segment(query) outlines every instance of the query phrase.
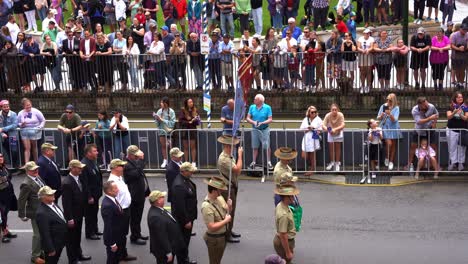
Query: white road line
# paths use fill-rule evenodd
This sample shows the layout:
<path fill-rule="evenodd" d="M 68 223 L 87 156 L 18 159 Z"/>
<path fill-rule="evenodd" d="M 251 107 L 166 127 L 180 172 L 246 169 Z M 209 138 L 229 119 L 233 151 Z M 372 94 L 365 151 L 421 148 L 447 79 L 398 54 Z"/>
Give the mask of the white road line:
<path fill-rule="evenodd" d="M 16 233 L 31 233 L 34 231 L 31 229 L 10 229 L 11 232 Z"/>

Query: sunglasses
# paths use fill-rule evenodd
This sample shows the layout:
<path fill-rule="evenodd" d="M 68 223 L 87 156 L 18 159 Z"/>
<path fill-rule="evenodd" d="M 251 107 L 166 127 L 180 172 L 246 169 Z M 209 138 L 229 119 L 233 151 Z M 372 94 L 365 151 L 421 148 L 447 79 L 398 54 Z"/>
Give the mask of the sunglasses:
<path fill-rule="evenodd" d="M 66 111 L 67 114 L 69 114 L 73 113 L 73 111 Z"/>
<path fill-rule="evenodd" d="M 316 111 L 310 111 L 311 114 L 316 114 L 318 112 Z"/>

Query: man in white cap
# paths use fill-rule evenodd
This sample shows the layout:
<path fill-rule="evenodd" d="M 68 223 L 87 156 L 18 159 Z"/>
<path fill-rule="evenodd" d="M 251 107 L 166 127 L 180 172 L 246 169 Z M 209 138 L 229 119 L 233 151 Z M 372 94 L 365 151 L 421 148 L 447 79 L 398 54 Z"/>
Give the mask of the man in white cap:
<path fill-rule="evenodd" d="M 46 186 L 43 180 L 39 176 L 39 168 L 34 161 L 30 161 L 25 164 L 22 168 L 26 171 L 26 176 L 23 182 L 20 186 L 20 193 L 18 199 L 18 216 L 24 221 L 28 221 L 30 218 L 33 232 L 32 239 L 32 248 L 31 261 L 32 263 L 41 264 L 45 263 L 44 259 L 41 258 L 41 243 L 39 229 L 36 220 L 36 212 L 40 202 L 38 198 L 37 194 L 40 188 Z"/>
<path fill-rule="evenodd" d="M 197 169 L 189 162 L 184 162 L 180 167 L 180 173 L 173 182 L 172 189 L 173 200 L 171 204 L 173 216 L 177 220 L 188 249 L 190 240 L 192 233 L 194 219 L 197 219 L 198 214 L 197 207 L 197 196 L 196 185 L 190 178 Z M 196 261 L 191 261 L 188 263 L 196 263 Z"/>
<path fill-rule="evenodd" d="M 372 72 L 372 68 L 374 65 L 374 57 L 371 53 L 373 50 L 373 46 L 375 41 L 371 34 L 371 30 L 367 27 L 363 32 L 363 36 L 359 37 L 357 41 L 357 49 L 359 53 L 359 57 L 360 83 L 360 94 L 368 93 L 372 87 L 372 80 L 373 76 Z"/>
<path fill-rule="evenodd" d="M 411 55 L 411 59 L 410 68 L 413 69 L 414 79 L 416 81 L 415 85 L 415 89 L 418 90 L 421 88 L 424 92 L 425 88 L 426 78 L 426 69 L 428 68 L 429 58 L 429 50 L 431 49 L 432 41 L 430 36 L 428 35 L 423 27 L 419 27 L 416 34 L 411 37 L 410 45 Z"/>
<path fill-rule="evenodd" d="M 282 36 L 283 39 L 286 38 L 286 34 L 288 30 L 288 28 L 291 33 L 291 37 L 295 39 L 297 41 L 299 37 L 302 33 L 302 30 L 298 27 L 296 26 L 296 22 L 295 18 L 291 17 L 288 20 L 288 26 L 283 29 Z"/>
<path fill-rule="evenodd" d="M 130 240 L 132 244 L 141 245 L 146 245 L 146 240 L 148 240 L 148 236 L 143 236 L 141 233 L 141 221 L 143 213 L 145 199 L 150 193 L 149 185 L 143 167 L 140 163 L 145 161 L 140 160 L 139 157 L 144 153 L 135 145 L 130 145 L 127 149 L 127 163 L 124 167 L 124 180 L 127 185 L 131 195 L 130 214 L 130 227 L 131 233 Z"/>
<path fill-rule="evenodd" d="M 41 201 L 36 213 L 37 224 L 40 232 L 42 249 L 45 255 L 45 263 L 55 264 L 59 261 L 62 251 L 65 246 L 68 231 L 68 227 L 63 212 L 55 202 L 55 196 L 56 190 L 54 190 L 48 186 L 44 186 L 38 190 L 38 196 Z"/>
<path fill-rule="evenodd" d="M 170 159 L 167 165 L 166 170 L 166 180 L 168 192 L 167 200 L 168 202 L 172 202 L 172 198 L 171 193 L 172 185 L 177 175 L 179 175 L 180 171 L 180 167 L 182 164 L 182 158 L 184 154 L 179 148 L 175 147 L 170 150 L 169 155 L 170 153 Z"/>
<path fill-rule="evenodd" d="M 128 254 L 126 246 L 126 235 L 128 234 L 130 215 L 131 195 L 127 185 L 123 179 L 124 166 L 128 163 L 119 159 L 113 159 L 110 163 L 110 169 L 111 171 L 108 180 L 115 182 L 119 190 L 118 194 L 115 198 L 122 208 L 123 217 L 122 220 L 122 225 L 124 237 L 120 241 L 116 242 L 120 253 L 118 257 L 120 261 L 121 260 L 128 261 L 132 261 L 137 259 L 137 257 Z"/>
<path fill-rule="evenodd" d="M 188 260 L 188 250 L 180 229 L 178 224 L 173 216 L 164 207 L 165 198 L 167 193 L 156 190 L 151 192 L 148 198 L 151 206 L 148 212 L 147 221 L 150 234 L 150 251 L 155 257 L 158 264 L 167 263 L 174 263 L 174 258 L 177 257 L 178 263 L 185 263 L 184 261 Z"/>
<path fill-rule="evenodd" d="M 62 196 L 62 204 L 64 212 L 64 216 L 67 222 L 68 228 L 67 252 L 69 263 L 80 263 L 80 261 L 86 261 L 91 260 L 90 256 L 83 255 L 81 247 L 81 238 L 83 219 L 85 211 L 86 194 L 86 190 L 85 186 L 80 179 L 81 172 L 85 165 L 78 160 L 71 160 L 69 163 L 69 175 L 63 179 L 62 184 L 63 195 Z"/>

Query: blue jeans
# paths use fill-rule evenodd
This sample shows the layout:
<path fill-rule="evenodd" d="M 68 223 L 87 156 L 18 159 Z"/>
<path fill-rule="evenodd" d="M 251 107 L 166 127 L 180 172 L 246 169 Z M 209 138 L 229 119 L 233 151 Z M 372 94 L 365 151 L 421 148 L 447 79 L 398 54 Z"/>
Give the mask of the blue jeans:
<path fill-rule="evenodd" d="M 305 65 L 305 85 L 315 85 L 315 65 Z"/>
<path fill-rule="evenodd" d="M 122 135 L 122 137 L 118 131 L 117 133 L 113 134 L 114 144 L 114 159 L 118 158 L 120 159 L 121 157 L 121 153 L 124 153 L 124 156 L 129 145 L 129 135 Z"/>
<path fill-rule="evenodd" d="M 273 27 L 276 29 L 281 29 L 283 25 L 282 24 L 282 19 L 283 15 L 280 13 L 275 13 L 277 14 L 272 16 L 273 20 Z"/>
<path fill-rule="evenodd" d="M 129 70 L 131 81 L 132 87 L 135 89 L 137 89 L 139 85 L 139 84 L 137 76 L 137 66 L 138 66 L 134 59 L 133 58 L 129 60 Z"/>
<path fill-rule="evenodd" d="M 41 9 L 37 9 L 37 12 L 40 19 L 42 22 L 47 16 L 47 9 L 44 5 Z M 43 31 L 46 29 L 42 29 Z"/>
<path fill-rule="evenodd" d="M 221 29 L 223 34 L 228 33 L 226 26 L 226 22 L 228 23 L 229 29 L 229 34 L 232 38 L 234 35 L 234 28 L 233 15 L 232 13 L 228 14 L 223 14 L 222 12 L 220 16 L 221 24 Z"/>
<path fill-rule="evenodd" d="M 262 35 L 263 26 L 262 13 L 263 11 L 261 7 L 260 8 L 252 9 L 252 16 L 254 24 L 255 32 L 255 34 Z"/>

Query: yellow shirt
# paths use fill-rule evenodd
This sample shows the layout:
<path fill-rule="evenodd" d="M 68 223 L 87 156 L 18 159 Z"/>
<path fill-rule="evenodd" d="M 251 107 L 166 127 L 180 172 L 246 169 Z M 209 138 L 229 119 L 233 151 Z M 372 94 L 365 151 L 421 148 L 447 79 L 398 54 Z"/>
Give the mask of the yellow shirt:
<path fill-rule="evenodd" d="M 276 225 L 277 233 L 287 233 L 288 235 L 288 239 L 292 239 L 295 238 L 296 232 L 293 216 L 293 214 L 289 207 L 284 204 L 281 202 L 276 206 L 275 215 L 275 221 Z"/>
<path fill-rule="evenodd" d="M 284 165 L 280 160 L 275 166 L 273 173 L 274 181 L 276 185 L 280 185 L 281 175 L 286 172 L 288 172 L 292 173 L 292 170 L 290 166 L 288 165 Z"/>
<path fill-rule="evenodd" d="M 223 176 L 227 179 L 229 179 L 229 176 L 230 168 L 237 166 L 235 160 L 223 151 L 219 156 L 217 164 L 218 169 Z M 238 179 L 238 175 L 233 172 L 231 178 L 232 176 L 232 181 L 237 184 Z"/>
<path fill-rule="evenodd" d="M 205 224 L 220 222 L 224 219 L 227 213 L 228 209 L 227 204 L 222 196 L 218 196 L 216 200 L 210 200 L 207 195 L 201 206 L 201 211 Z M 214 232 L 208 231 L 209 233 L 214 234 L 222 234 L 226 232 L 226 225 Z"/>

